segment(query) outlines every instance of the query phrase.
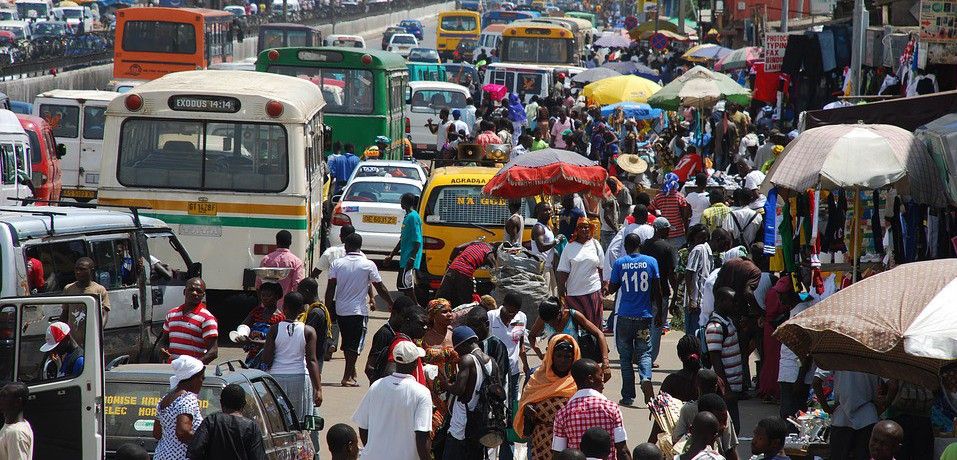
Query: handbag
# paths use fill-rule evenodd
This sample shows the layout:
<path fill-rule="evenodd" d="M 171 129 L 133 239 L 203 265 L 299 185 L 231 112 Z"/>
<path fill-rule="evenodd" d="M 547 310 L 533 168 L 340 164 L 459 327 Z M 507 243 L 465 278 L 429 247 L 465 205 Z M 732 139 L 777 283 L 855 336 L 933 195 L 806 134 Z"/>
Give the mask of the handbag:
<path fill-rule="evenodd" d="M 576 339 L 578 343 L 582 358 L 586 358 L 591 359 L 598 363 L 603 361 L 601 349 L 596 337 L 581 328 L 574 318 L 575 315 L 580 315 L 580 313 L 574 310 L 569 310 L 572 316 L 569 320 L 574 322 L 576 331 Z"/>

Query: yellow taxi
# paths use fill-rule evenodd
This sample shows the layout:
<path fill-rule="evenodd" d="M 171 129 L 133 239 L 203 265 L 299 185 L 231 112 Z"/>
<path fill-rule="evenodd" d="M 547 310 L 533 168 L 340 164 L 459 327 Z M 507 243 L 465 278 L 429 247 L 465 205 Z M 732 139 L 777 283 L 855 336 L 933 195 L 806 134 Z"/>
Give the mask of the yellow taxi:
<path fill-rule="evenodd" d="M 504 223 L 511 214 L 508 208 L 508 199 L 483 195 L 482 188 L 500 169 L 495 167 L 475 166 L 448 166 L 435 169 L 421 196 L 419 212 L 423 220 L 423 236 L 424 262 L 420 268 L 420 282 L 427 283 L 430 289 L 437 289 L 446 270 L 452 250 L 462 244 L 482 238 L 489 243 L 504 241 Z M 523 199 L 522 215 L 526 218 L 522 242 L 530 242 L 535 199 Z M 476 278 L 480 280 L 489 280 L 488 271 L 477 271 Z"/>

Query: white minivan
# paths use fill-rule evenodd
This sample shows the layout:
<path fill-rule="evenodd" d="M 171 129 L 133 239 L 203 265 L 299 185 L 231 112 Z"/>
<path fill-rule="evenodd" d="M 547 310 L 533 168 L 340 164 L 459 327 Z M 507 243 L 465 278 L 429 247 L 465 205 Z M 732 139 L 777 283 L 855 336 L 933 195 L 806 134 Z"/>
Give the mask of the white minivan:
<path fill-rule="evenodd" d="M 498 50 L 500 44 L 502 39 L 502 33 L 509 24 L 491 24 L 483 29 L 480 35 L 477 48 L 475 50 L 475 55 L 477 56 L 484 52 L 487 56 L 491 56 L 493 50 Z"/>
<path fill-rule="evenodd" d="M 535 65 L 508 63 L 492 63 L 486 68 L 483 86 L 487 84 L 496 84 L 503 85 L 507 88 L 509 93 L 524 95 L 523 102 L 528 102 L 533 94 L 543 99 L 547 97 L 553 81 L 553 75 L 550 69 Z"/>
<path fill-rule="evenodd" d="M 26 184 L 32 176 L 32 162 L 30 148 L 30 140 L 15 113 L 5 109 L 0 109 L 0 206 L 15 206 L 23 203 L 11 201 L 10 198 L 18 199 L 29 198 L 33 196 L 30 187 Z"/>
<path fill-rule="evenodd" d="M 442 108 L 448 108 L 450 112 L 455 109 L 465 110 L 466 99 L 471 96 L 467 87 L 453 83 L 430 81 L 414 81 L 409 83 L 406 97 L 407 121 L 412 144 L 416 152 L 437 152 L 441 146 L 436 146 L 437 136 L 426 126 L 431 119 L 433 123 L 440 124 L 439 113 Z"/>
<path fill-rule="evenodd" d="M 87 202 L 96 198 L 104 131 L 106 105 L 121 93 L 105 91 L 79 90 L 52 90 L 38 95 L 33 104 L 34 114 L 45 119 L 53 129 L 54 138 L 65 146 L 66 152 L 61 161 L 63 188 L 61 198 Z"/>

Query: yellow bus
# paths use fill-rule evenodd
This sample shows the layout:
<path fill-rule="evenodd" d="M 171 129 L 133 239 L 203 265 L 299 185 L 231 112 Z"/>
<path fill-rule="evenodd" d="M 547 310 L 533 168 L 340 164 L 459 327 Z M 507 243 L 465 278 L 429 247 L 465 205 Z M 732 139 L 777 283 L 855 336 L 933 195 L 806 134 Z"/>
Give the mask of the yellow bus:
<path fill-rule="evenodd" d="M 479 13 L 475 11 L 461 10 L 442 12 L 438 14 L 437 39 L 437 50 L 443 59 L 450 59 L 455 51 L 461 39 L 466 38 L 471 38 L 477 41 L 481 32 L 481 22 Z"/>
<path fill-rule="evenodd" d="M 563 65 L 580 66 L 580 50 L 574 34 L 566 28 L 550 24 L 520 24 L 507 27 L 503 32 L 500 56 L 501 62 L 508 63 L 539 64 L 549 66 Z"/>

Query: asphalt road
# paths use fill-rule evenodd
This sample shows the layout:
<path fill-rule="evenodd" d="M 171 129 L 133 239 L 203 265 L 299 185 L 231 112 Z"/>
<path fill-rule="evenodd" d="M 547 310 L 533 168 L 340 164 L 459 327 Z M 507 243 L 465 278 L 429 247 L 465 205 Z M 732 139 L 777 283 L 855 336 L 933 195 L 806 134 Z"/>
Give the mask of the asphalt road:
<path fill-rule="evenodd" d="M 436 48 L 436 35 L 437 17 L 433 15 L 429 17 L 409 17 L 403 19 L 418 19 L 422 21 L 424 29 L 423 34 L 423 40 L 419 42 L 419 47 L 430 48 Z M 375 49 L 381 49 L 381 41 L 383 29 L 373 30 L 360 34 L 366 42 L 367 47 Z M 436 10 L 436 15 L 439 13 Z"/>
<path fill-rule="evenodd" d="M 336 353 L 331 361 L 325 362 L 322 376 L 324 401 L 321 410 L 327 428 L 337 423 L 346 423 L 354 426 L 351 417 L 368 388 L 368 383 L 360 371 L 368 356 L 367 349 L 359 359 L 360 387 L 344 388 L 339 386 L 344 370 L 344 360 L 341 352 Z M 635 406 L 622 408 L 626 429 L 629 438 L 628 445 L 632 448 L 639 443 L 647 441 L 651 429 L 650 412 L 644 404 L 636 401 Z M 656 390 L 667 374 L 680 370 L 681 365 L 676 355 L 675 348 L 682 332 L 670 332 L 661 339 L 661 350 L 658 361 L 659 367 L 653 371 L 653 382 Z M 762 403 L 758 398 L 740 402 L 742 428 L 739 437 L 750 438 L 753 428 L 760 419 L 777 414 L 778 406 Z M 608 336 L 611 365 L 613 370 L 611 380 L 606 383 L 604 394 L 609 398 L 616 401 L 620 399 L 621 379 L 617 352 L 612 337 Z M 371 336 L 384 323 L 388 316 L 385 305 L 380 302 L 379 311 L 371 312 L 367 340 L 371 340 Z M 244 358 L 243 350 L 233 347 L 221 347 L 219 361 Z M 381 274 L 387 287 L 394 290 L 397 272 L 385 268 Z M 739 449 L 740 458 L 748 459 L 750 455 L 750 442 L 742 439 Z M 529 358 L 531 367 L 537 366 L 539 361 L 532 352 Z M 324 274 L 320 282 L 320 293 L 325 291 L 326 282 Z M 322 457 L 329 456 L 327 450 Z"/>

